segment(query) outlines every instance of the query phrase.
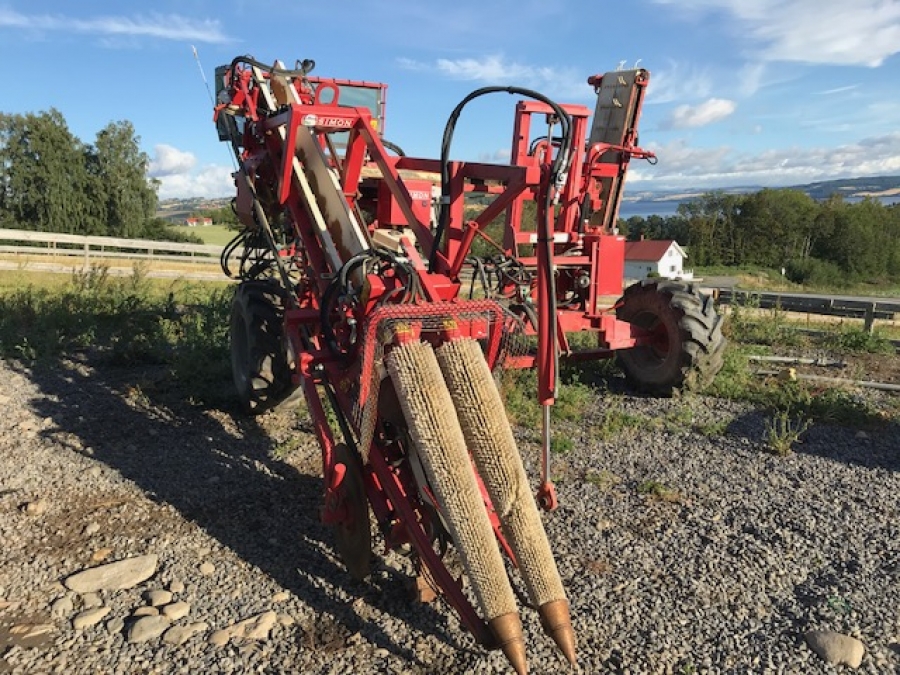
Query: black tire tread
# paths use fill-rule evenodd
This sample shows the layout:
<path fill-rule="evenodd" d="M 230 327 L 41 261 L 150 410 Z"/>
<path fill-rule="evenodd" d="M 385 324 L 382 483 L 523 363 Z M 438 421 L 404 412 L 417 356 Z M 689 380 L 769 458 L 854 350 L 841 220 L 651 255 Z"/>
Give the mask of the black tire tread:
<path fill-rule="evenodd" d="M 240 283 L 236 288 L 232 303 L 230 326 L 231 357 L 233 378 L 242 409 L 248 414 L 257 415 L 273 408 L 286 399 L 293 391 L 291 371 L 282 337 L 284 316 L 285 290 L 274 281 L 262 280 L 252 280 Z"/>
<path fill-rule="evenodd" d="M 640 312 L 653 313 L 669 327 L 669 342 L 678 351 L 654 362 L 647 348 L 641 347 L 634 350 L 619 350 L 617 360 L 622 368 L 630 385 L 639 390 L 654 395 L 670 396 L 679 390 L 700 390 L 709 386 L 723 365 L 726 341 L 722 332 L 722 318 L 716 311 L 712 297 L 702 293 L 695 284 L 686 282 L 648 279 L 628 287 L 620 300 L 617 317 L 626 321 L 636 317 Z"/>

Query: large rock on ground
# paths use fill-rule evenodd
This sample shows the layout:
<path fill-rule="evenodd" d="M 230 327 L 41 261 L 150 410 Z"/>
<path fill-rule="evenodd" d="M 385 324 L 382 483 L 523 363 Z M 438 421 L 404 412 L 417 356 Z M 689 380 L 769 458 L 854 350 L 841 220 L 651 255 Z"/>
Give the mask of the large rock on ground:
<path fill-rule="evenodd" d="M 126 559 L 87 569 L 72 575 L 65 579 L 64 584 L 68 589 L 81 593 L 88 593 L 103 590 L 121 590 L 131 588 L 151 577 L 155 573 L 158 562 L 157 555 L 150 554 Z"/>
<path fill-rule="evenodd" d="M 130 627 L 127 637 L 129 643 L 136 643 L 149 641 L 163 634 L 169 627 L 170 623 L 169 619 L 164 616 L 159 615 L 157 616 L 146 616 L 139 619 Z"/>
<path fill-rule="evenodd" d="M 862 642 L 855 638 L 832 631 L 808 631 L 804 636 L 807 643 L 814 652 L 827 662 L 834 665 L 847 665 L 853 668 L 859 668 L 866 649 Z"/>
<path fill-rule="evenodd" d="M 248 618 L 230 626 L 214 632 L 209 638 L 210 645 L 223 646 L 232 638 L 239 640 L 256 640 L 261 641 L 267 639 L 271 630 L 277 624 L 277 614 L 273 611 L 269 611 Z"/>
<path fill-rule="evenodd" d="M 208 629 L 208 624 L 204 622 L 198 622 L 180 626 L 172 626 L 162 635 L 162 640 L 168 644 L 181 645 L 195 635 Z"/>
<path fill-rule="evenodd" d="M 91 608 L 81 612 L 72 619 L 73 627 L 77 630 L 82 630 L 95 625 L 101 621 L 112 609 L 107 606 Z"/>

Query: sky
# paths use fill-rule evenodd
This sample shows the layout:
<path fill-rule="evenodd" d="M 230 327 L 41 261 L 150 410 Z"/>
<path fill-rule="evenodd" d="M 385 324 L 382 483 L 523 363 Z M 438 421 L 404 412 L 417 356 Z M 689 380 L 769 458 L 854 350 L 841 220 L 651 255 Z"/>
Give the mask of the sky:
<path fill-rule="evenodd" d="M 233 192 L 231 151 L 217 140 L 206 79 L 212 88 L 214 68 L 246 53 L 265 63 L 315 59 L 317 76 L 388 83 L 385 137 L 413 156 L 438 157 L 444 126 L 451 111 L 470 91 L 487 85 L 518 86 L 535 89 L 558 102 L 593 106 L 596 96 L 585 80 L 591 75 L 637 64 L 651 72 L 639 143 L 659 155 L 658 165 L 632 162 L 627 189 L 643 191 L 793 185 L 837 178 L 900 174 L 900 0 L 414 0 L 348 0 L 310 3 L 303 0 L 156 0 L 152 3 L 103 0 L 0 0 L 0 56 L 7 65 L 0 112 L 22 113 L 59 109 L 75 136 L 89 144 L 110 121 L 130 120 L 150 161 L 150 174 L 160 181 L 159 198 L 230 196 Z M 508 162 L 515 100 L 506 93 L 478 99 L 465 109 L 454 136 L 452 159 Z"/>

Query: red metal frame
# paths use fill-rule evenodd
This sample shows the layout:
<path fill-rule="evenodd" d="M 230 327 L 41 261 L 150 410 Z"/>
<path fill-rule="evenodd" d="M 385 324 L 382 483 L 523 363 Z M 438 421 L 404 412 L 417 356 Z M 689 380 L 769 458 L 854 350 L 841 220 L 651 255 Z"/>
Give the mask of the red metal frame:
<path fill-rule="evenodd" d="M 470 303 L 459 300 L 462 272 L 473 243 L 494 219 L 506 215 L 503 240 L 494 244 L 536 274 L 530 287 L 503 287 L 504 299 L 536 306 L 537 326 L 526 320 L 526 333 L 537 336 L 537 353 L 508 359 L 506 366 L 538 368 L 540 404 L 553 403 L 558 354 L 580 358 L 608 357 L 616 350 L 651 343 L 653 335 L 618 319 L 601 300 L 621 287 L 624 250 L 623 238 L 583 218 L 588 210 L 616 214 L 618 196 L 602 194 L 603 179 L 623 178 L 630 159 L 653 157 L 635 145 L 636 129 L 629 129 L 622 145 L 587 142 L 589 110 L 581 105 L 562 106 L 571 121 L 569 171 L 562 186 L 552 185 L 551 166 L 560 148 L 552 137 L 532 139 L 540 116 L 552 122 L 555 111 L 545 103 L 525 101 L 516 105 L 510 164 L 502 165 L 455 161 L 449 162 L 449 222 L 431 271 L 425 264 L 436 239 L 421 204 L 415 204 L 404 173 L 416 172 L 416 192 L 422 191 L 422 173 L 440 175 L 443 167 L 438 160 L 389 155 L 381 139 L 385 120 L 374 121 L 369 109 L 324 102 L 323 93 L 347 85 L 386 90 L 383 84 L 297 76 L 291 82 L 300 100 L 261 114 L 261 84 L 254 80 L 254 68 L 239 66 L 225 77 L 230 100 L 217 106 L 217 114 L 238 114 L 244 121 L 242 137 L 233 141 L 246 181 L 238 180 L 237 212 L 246 226 L 259 229 L 259 204 L 271 220 L 285 219 L 291 246 L 280 254 L 287 264 L 296 263 L 301 279 L 285 315 L 285 335 L 296 357 L 295 380 L 305 394 L 322 453 L 323 473 L 327 496 L 323 517 L 326 522 L 344 522 L 353 515 L 340 506 L 344 467 L 334 463 L 335 436 L 326 409 L 334 403 L 338 415 L 358 438 L 361 434 L 353 412 L 365 406 L 369 398 L 380 327 L 386 322 L 409 317 L 411 325 L 439 317 L 455 321 L 454 332 L 484 340 L 488 366 L 497 366 L 504 312 L 497 298 Z M 404 285 L 396 273 L 362 275 L 360 302 L 326 306 L 327 322 L 344 347 L 337 354 L 326 339 L 322 308 L 328 287 L 340 270 L 330 264 L 294 172 L 298 133 L 313 133 L 321 148 L 330 148 L 329 133 L 348 133 L 342 156 L 329 155 L 348 206 L 355 210 L 365 199 L 381 201 L 369 230 L 394 230 L 398 219 L 406 229 L 397 238 L 399 250 L 418 281 L 422 295 L 410 305 L 392 302 Z M 368 448 L 359 448 L 368 460 L 365 470 L 366 493 L 390 547 L 408 540 L 473 635 L 483 644 L 492 644 L 492 636 L 434 550 L 428 531 L 430 514 L 423 506 L 412 473 L 404 463 L 405 448 L 379 426 Z M 476 192 L 494 195 L 494 201 L 471 221 L 465 217 L 465 195 Z M 589 331 L 597 335 L 597 348 L 572 355 L 566 334 Z M 483 485 L 482 495 L 501 546 L 512 557 Z M 538 496 L 547 509 L 556 505 L 552 484 L 544 482 Z M 536 223 L 523 223 L 526 201 L 536 202 Z M 344 241 L 333 242 L 344 263 L 353 255 Z M 539 244 L 540 232 L 552 237 L 551 256 Z M 439 342 L 448 336 L 432 332 L 425 337 Z M 361 326 L 355 342 L 349 326 Z M 552 211 L 546 208 L 548 194 L 555 201 Z M 306 86 L 310 79 L 318 86 L 315 94 Z M 380 177 L 362 177 L 374 168 Z M 367 198 L 360 191 L 374 185 Z M 646 76 L 636 86 L 646 87 Z"/>

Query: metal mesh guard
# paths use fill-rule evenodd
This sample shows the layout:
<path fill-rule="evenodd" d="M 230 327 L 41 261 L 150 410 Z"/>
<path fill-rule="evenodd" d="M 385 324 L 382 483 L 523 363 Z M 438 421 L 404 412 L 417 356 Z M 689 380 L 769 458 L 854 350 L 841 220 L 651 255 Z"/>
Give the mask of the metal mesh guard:
<path fill-rule="evenodd" d="M 489 300 L 436 303 L 421 305 L 407 304 L 386 306 L 375 311 L 367 322 L 362 338 L 360 353 L 362 357 L 361 376 L 358 393 L 354 398 L 353 418 L 359 433 L 360 445 L 364 461 L 367 460 L 376 425 L 379 387 L 381 380 L 387 375 L 384 363 L 385 352 L 395 341 L 398 335 L 410 332 L 417 340 L 429 342 L 436 346 L 444 342 L 449 335 L 464 335 L 477 339 L 484 353 L 486 361 L 496 378 L 510 358 L 523 355 L 528 347 L 521 320 L 497 303 Z"/>

